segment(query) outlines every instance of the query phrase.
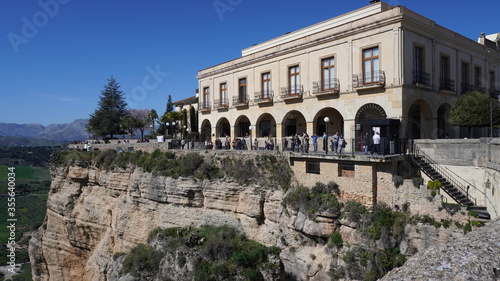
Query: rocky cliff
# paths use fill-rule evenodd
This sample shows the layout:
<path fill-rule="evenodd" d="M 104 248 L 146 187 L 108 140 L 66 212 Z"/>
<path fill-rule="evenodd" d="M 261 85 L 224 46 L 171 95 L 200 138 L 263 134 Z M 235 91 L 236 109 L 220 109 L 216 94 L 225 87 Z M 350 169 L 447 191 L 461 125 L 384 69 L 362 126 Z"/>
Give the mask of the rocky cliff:
<path fill-rule="evenodd" d="M 326 280 L 336 276 L 350 276 L 356 279 L 363 279 L 362 271 L 352 275 L 348 272 L 352 261 L 360 266 L 373 263 L 372 267 L 376 270 L 376 263 L 370 260 L 364 262 L 358 258 L 366 254 L 369 247 L 378 250 L 371 252 L 374 258 L 387 254 L 410 255 L 422 250 L 439 239 L 443 243 L 462 236 L 463 230 L 453 227 L 437 228 L 426 222 L 415 222 L 407 225 L 401 224 L 402 217 L 384 209 L 386 220 L 366 227 L 364 232 L 359 231 L 365 220 L 361 218 L 339 218 L 342 201 L 339 205 L 320 193 L 318 204 L 326 204 L 329 209 L 310 203 L 314 194 L 291 193 L 297 198 L 284 202 L 285 196 L 295 190 L 293 177 L 285 159 L 268 154 L 264 155 L 222 153 L 199 155 L 168 154 L 152 156 L 141 153 L 117 155 L 113 152 L 96 152 L 92 154 L 61 154 L 52 162 L 52 186 L 49 194 L 47 216 L 43 225 L 33 236 L 30 242 L 30 256 L 34 280 L 111 280 L 116 278 L 114 254 L 122 252 L 128 252 L 136 245 L 147 242 L 148 235 L 153 229 L 160 228 L 212 225 L 229 225 L 243 232 L 248 238 L 269 246 L 277 246 L 281 249 L 280 258 L 287 276 L 299 280 Z M 398 230 L 387 228 L 388 221 L 393 225 L 399 224 Z M 423 234 L 438 238 L 422 238 Z M 379 273 L 388 269 L 378 268 Z M 349 188 L 340 186 L 340 190 Z"/>

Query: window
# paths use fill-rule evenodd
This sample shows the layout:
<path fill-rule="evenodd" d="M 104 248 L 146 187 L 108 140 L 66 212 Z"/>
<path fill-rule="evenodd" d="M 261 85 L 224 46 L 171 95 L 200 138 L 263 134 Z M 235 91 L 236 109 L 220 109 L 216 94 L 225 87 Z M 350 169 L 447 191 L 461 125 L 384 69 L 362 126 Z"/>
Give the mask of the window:
<path fill-rule="evenodd" d="M 485 91 L 483 90 L 482 89 L 482 84 L 481 77 L 482 73 L 481 68 L 482 67 L 476 66 L 474 68 L 474 84 L 475 90 L 481 91 Z"/>
<path fill-rule="evenodd" d="M 240 79 L 239 80 L 239 103 L 246 103 L 247 99 L 247 80 L 246 78 L 242 78 Z"/>
<path fill-rule="evenodd" d="M 335 84 L 335 62 L 334 57 L 330 58 L 324 59 L 322 61 L 322 90 L 331 90 L 335 89 L 336 85 Z"/>
<path fill-rule="evenodd" d="M 263 73 L 262 76 L 262 99 L 270 99 L 271 97 L 271 76 L 270 72 L 266 73 Z"/>
<path fill-rule="evenodd" d="M 300 94 L 301 90 L 300 79 L 300 69 L 298 65 L 297 66 L 293 66 L 289 68 L 289 78 L 290 94 L 293 95 Z"/>
<path fill-rule="evenodd" d="M 450 78 L 450 60 L 449 56 L 443 55 L 441 55 L 440 62 L 440 90 L 447 90 L 452 91 L 454 87 L 453 83 Z"/>
<path fill-rule="evenodd" d="M 380 69 L 379 62 L 379 50 L 378 46 L 373 48 L 363 50 L 363 72 L 364 84 L 369 84 L 379 82 L 380 77 L 379 73 Z"/>
<path fill-rule="evenodd" d="M 210 106 L 210 96 L 209 87 L 205 87 L 204 89 L 203 87 L 203 108 L 209 108 Z"/>
<path fill-rule="evenodd" d="M 414 76 L 414 83 L 418 83 L 427 84 L 425 80 L 424 67 L 424 48 L 419 46 L 415 46 L 414 49 L 414 66 L 413 64 L 414 70 L 413 68 Z"/>
<path fill-rule="evenodd" d="M 339 164 L 338 167 L 338 176 L 340 177 L 355 178 L 355 168 L 354 164 Z"/>
<path fill-rule="evenodd" d="M 469 78 L 469 63 L 465 62 L 462 62 L 461 65 L 461 78 L 462 94 L 471 90 Z"/>
<path fill-rule="evenodd" d="M 320 174 L 320 162 L 316 161 L 306 161 L 306 173 Z"/>
<path fill-rule="evenodd" d="M 220 104 L 221 106 L 225 106 L 228 105 L 227 90 L 227 84 L 225 83 L 221 83 L 220 86 Z"/>

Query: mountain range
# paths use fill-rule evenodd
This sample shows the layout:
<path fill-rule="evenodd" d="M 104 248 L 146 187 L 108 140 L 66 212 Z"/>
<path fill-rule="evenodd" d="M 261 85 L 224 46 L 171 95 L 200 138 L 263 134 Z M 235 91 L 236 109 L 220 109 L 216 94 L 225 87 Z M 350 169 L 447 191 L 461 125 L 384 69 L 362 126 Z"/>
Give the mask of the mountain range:
<path fill-rule="evenodd" d="M 78 119 L 68 124 L 52 124 L 45 126 L 37 123 L 27 124 L 5 123 L 0 123 L 0 137 L 19 137 L 35 139 L 42 139 L 62 141 L 86 140 L 89 136 L 85 129 L 86 124 L 88 123 L 88 119 Z"/>

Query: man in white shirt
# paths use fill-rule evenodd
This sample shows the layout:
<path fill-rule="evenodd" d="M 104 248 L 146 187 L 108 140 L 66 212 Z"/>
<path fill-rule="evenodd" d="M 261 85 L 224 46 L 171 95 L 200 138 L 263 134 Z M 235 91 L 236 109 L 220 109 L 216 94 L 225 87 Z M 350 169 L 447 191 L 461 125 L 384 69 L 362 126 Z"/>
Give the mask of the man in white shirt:
<path fill-rule="evenodd" d="M 372 154 L 376 151 L 379 155 L 380 153 L 380 136 L 379 132 L 376 132 L 373 136 L 373 148 L 371 154 L 374 155 Z"/>

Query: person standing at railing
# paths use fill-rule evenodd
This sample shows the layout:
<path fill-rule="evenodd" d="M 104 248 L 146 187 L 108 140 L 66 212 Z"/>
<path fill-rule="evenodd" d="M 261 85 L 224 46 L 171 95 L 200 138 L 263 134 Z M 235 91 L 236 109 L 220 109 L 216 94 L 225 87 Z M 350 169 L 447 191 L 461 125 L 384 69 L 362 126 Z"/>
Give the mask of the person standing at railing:
<path fill-rule="evenodd" d="M 316 134 L 312 134 L 314 135 L 311 135 L 311 139 L 313 140 L 313 151 L 316 152 L 317 150 L 317 142 L 318 136 Z"/>
<path fill-rule="evenodd" d="M 332 138 L 333 144 L 333 149 L 334 153 L 338 153 L 339 140 L 339 136 L 337 131 L 333 136 Z"/>

